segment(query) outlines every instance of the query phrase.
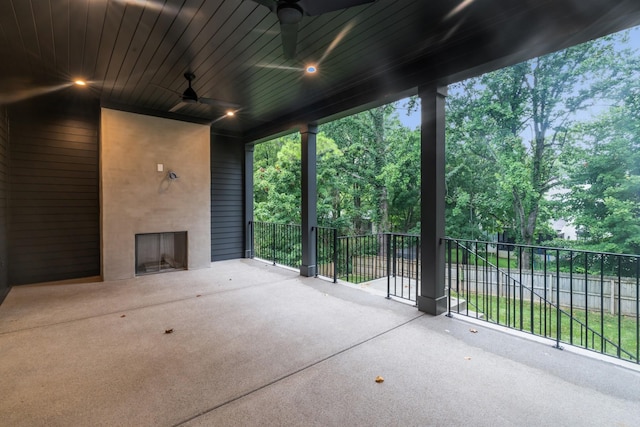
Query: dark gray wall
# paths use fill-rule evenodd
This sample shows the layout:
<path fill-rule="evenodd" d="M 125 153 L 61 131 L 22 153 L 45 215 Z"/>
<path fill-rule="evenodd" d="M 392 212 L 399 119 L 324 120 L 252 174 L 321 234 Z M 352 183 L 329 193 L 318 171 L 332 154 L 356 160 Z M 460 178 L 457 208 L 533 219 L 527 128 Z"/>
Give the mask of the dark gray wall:
<path fill-rule="evenodd" d="M 94 101 L 82 99 L 70 95 L 38 98 L 34 102 L 12 106 L 9 110 L 10 140 L 10 153 L 9 264 L 8 281 L 12 285 L 100 275 L 99 234 L 98 144 L 99 114 L 99 105 Z"/>
<path fill-rule="evenodd" d="M 7 209 L 8 172 L 9 172 L 8 155 L 8 118 L 6 109 L 0 107 L 0 303 L 3 301 L 9 290 L 7 268 L 8 263 L 7 256 L 7 217 L 8 213 Z"/>
<path fill-rule="evenodd" d="M 243 181 L 244 171 L 244 145 L 236 138 L 212 134 L 211 153 L 211 251 L 212 261 L 240 258 L 244 257 L 244 185 Z"/>

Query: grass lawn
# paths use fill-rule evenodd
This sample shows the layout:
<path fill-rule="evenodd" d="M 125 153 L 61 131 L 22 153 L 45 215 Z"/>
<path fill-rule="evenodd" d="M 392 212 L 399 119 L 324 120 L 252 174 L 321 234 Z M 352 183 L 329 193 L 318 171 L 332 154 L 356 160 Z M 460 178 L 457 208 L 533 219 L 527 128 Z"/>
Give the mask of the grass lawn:
<path fill-rule="evenodd" d="M 639 355 L 638 326 L 637 317 L 615 315 L 573 308 L 572 318 L 568 307 L 561 307 L 559 317 L 557 308 L 549 302 L 545 303 L 539 298 L 534 296 L 534 300 L 490 296 L 472 293 L 458 294 L 452 291 L 452 296 L 461 298 L 467 301 L 469 310 L 478 313 L 483 313 L 484 320 L 552 339 L 556 339 L 559 331 L 561 342 L 585 348 L 636 362 Z M 618 355 L 618 344 L 622 350 Z"/>

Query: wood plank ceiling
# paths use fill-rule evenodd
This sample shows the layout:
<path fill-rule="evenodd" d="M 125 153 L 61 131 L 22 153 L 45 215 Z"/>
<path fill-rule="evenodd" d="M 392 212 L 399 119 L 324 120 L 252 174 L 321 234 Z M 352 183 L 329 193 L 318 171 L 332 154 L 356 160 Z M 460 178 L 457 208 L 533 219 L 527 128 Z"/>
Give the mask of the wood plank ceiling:
<path fill-rule="evenodd" d="M 199 96 L 235 103 L 242 107 L 237 117 L 218 120 L 212 126 L 221 131 L 236 132 L 248 139 L 262 138 L 299 122 L 324 119 L 368 103 L 394 99 L 421 84 L 432 82 L 447 83 L 616 31 L 640 24 L 640 0 L 384 0 L 314 17 L 305 16 L 299 30 L 296 60 L 284 60 L 277 17 L 263 6 L 249 0 L 1 0 L 0 11 L 0 104 L 8 104 L 52 90 L 79 90 L 67 85 L 75 77 L 90 81 L 89 90 L 106 105 L 118 105 L 135 111 L 210 122 L 223 116 L 225 110 L 212 105 L 188 104 L 173 114 L 168 112 L 179 100 L 179 95 L 188 85 L 182 74 L 189 70 L 196 75 L 193 85 Z M 318 63 L 319 73 L 306 76 L 302 69 L 309 63 Z"/>

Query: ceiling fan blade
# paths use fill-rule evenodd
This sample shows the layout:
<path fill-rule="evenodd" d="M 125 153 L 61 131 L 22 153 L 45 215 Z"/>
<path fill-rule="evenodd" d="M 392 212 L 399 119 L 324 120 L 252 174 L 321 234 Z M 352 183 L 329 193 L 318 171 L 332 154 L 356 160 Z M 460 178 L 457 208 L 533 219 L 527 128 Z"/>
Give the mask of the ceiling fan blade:
<path fill-rule="evenodd" d="M 298 29 L 298 24 L 281 24 L 281 35 L 284 55 L 285 59 L 294 59 L 296 54 L 296 49 Z"/>
<path fill-rule="evenodd" d="M 203 97 L 202 97 L 198 99 L 198 102 L 209 105 L 221 107 L 221 108 L 236 109 L 240 108 L 241 107 L 237 104 L 225 101 L 219 100 Z"/>
<path fill-rule="evenodd" d="M 251 0 L 254 2 L 267 7 L 273 12 L 275 12 L 277 8 L 277 1 L 275 0 Z"/>
<path fill-rule="evenodd" d="M 185 102 L 181 101 L 178 103 L 169 110 L 169 112 L 175 112 L 183 107 L 188 104 Z"/>
<path fill-rule="evenodd" d="M 304 11 L 306 15 L 313 16 L 348 8 L 368 3 L 372 3 L 377 0 L 325 0 L 321 1 L 301 0 L 298 3 Z"/>

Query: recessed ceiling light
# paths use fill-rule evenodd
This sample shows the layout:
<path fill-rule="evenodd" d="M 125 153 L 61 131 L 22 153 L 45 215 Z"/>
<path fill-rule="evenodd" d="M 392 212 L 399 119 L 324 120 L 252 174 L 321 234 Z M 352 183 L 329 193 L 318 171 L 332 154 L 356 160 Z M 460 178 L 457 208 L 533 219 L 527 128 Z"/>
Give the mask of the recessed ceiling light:
<path fill-rule="evenodd" d="M 308 74 L 312 74 L 317 72 L 317 67 L 314 65 L 310 65 L 306 67 L 306 71 Z"/>
<path fill-rule="evenodd" d="M 79 80 L 75 80 L 74 83 L 79 86 L 86 86 L 87 83 L 83 80 L 77 79 Z"/>

